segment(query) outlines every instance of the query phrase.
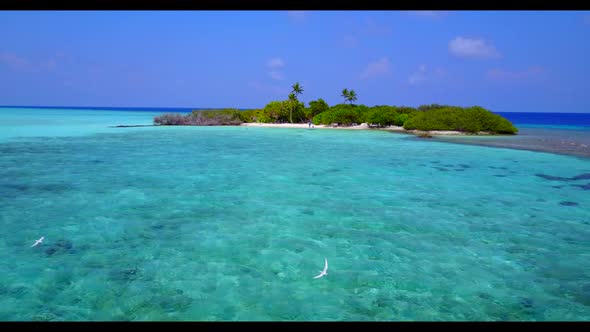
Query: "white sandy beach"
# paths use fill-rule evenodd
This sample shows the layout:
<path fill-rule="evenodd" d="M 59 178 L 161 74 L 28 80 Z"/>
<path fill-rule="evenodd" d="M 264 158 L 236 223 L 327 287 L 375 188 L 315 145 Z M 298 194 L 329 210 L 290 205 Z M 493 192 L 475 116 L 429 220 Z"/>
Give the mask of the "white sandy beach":
<path fill-rule="evenodd" d="M 309 125 L 306 123 L 284 123 L 280 124 L 270 123 L 243 123 L 242 126 L 261 127 L 266 127 L 289 128 L 301 128 L 308 129 Z M 337 127 L 322 125 L 312 125 L 312 128 L 329 129 L 367 129 L 371 129 L 365 124 L 354 126 L 345 126 Z"/>
<path fill-rule="evenodd" d="M 384 130 L 408 134 L 413 134 L 417 135 L 421 134 L 438 135 L 466 135 L 468 134 L 458 131 L 429 131 L 411 130 L 407 130 L 400 126 L 390 126 L 382 128 L 371 128 L 365 123 L 359 125 L 353 126 L 342 126 L 336 127 L 337 126 L 318 125 L 312 125 L 312 128 L 327 129 L 361 130 L 373 129 L 374 130 Z M 305 129 L 309 128 L 308 123 L 284 123 L 280 124 L 272 123 L 244 123 L 240 126 L 259 127 L 265 127 L 288 128 L 301 128 Z M 481 132 L 480 135 L 485 135 L 490 133 Z"/>

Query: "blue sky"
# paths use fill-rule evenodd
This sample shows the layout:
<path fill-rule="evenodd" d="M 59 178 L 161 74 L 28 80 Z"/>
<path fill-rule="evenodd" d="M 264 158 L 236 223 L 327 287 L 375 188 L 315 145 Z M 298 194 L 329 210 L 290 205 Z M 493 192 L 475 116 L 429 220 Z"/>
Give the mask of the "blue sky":
<path fill-rule="evenodd" d="M 453 12 L 355 11 L 59 11 L 20 12 L 2 11 L 0 15 L 0 105 L 140 107 L 225 107 L 258 108 L 273 100 L 286 99 L 293 82 L 300 82 L 305 90 L 300 99 L 306 102 L 322 97 L 330 104 L 342 103 L 340 93 L 343 88 L 354 89 L 358 95 L 358 103 L 369 105 L 383 104 L 416 106 L 431 103 L 462 105 L 480 105 L 493 111 L 556 112 L 590 112 L 590 11 L 457 11 Z"/>

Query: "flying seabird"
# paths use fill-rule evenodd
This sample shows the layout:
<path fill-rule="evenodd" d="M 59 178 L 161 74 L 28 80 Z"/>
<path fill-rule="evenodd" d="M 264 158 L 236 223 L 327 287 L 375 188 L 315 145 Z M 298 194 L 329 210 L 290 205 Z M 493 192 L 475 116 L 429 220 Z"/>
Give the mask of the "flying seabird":
<path fill-rule="evenodd" d="M 41 237 L 41 238 L 35 241 L 35 243 L 30 247 L 34 247 L 41 243 L 42 243 L 43 239 L 44 241 L 44 236 Z"/>
<path fill-rule="evenodd" d="M 320 278 L 328 274 L 327 272 L 328 268 L 328 262 L 326 257 L 325 259 L 325 263 L 324 270 L 319 272 L 321 273 L 317 276 L 313 278 L 315 279 L 316 278 Z"/>

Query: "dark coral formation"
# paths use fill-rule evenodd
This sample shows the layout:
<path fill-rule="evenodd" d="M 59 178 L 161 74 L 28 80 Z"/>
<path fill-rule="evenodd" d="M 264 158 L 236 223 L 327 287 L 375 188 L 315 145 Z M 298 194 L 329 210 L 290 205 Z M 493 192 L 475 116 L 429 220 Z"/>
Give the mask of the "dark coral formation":
<path fill-rule="evenodd" d="M 543 174 L 538 174 L 540 173 L 534 175 L 548 180 L 563 181 L 568 181 L 585 180 L 590 179 L 590 173 L 586 173 L 580 174 L 570 178 L 562 177 L 558 176 L 554 176 Z"/>
<path fill-rule="evenodd" d="M 570 179 L 573 180 L 586 180 L 590 179 L 590 173 L 585 173 L 578 175 Z"/>
<path fill-rule="evenodd" d="M 62 253 L 71 254 L 75 253 L 75 250 L 71 241 L 63 239 L 60 239 L 48 247 L 45 251 L 45 253 L 49 256 L 53 256 L 51 255 Z"/>
<path fill-rule="evenodd" d="M 570 179 L 568 178 L 556 176 L 553 176 L 544 174 L 536 174 L 534 175 L 548 180 L 564 181 L 568 181 Z"/>
<path fill-rule="evenodd" d="M 560 205 L 569 206 L 575 206 L 579 205 L 578 203 L 570 201 L 563 201 L 559 203 Z"/>
<path fill-rule="evenodd" d="M 116 268 L 112 270 L 109 274 L 110 278 L 113 280 L 123 282 L 130 282 L 136 280 L 139 275 L 140 270 L 136 267 L 129 267 L 125 268 Z"/>
<path fill-rule="evenodd" d="M 584 185 L 571 185 L 574 186 L 579 187 L 584 190 L 590 190 L 590 183 L 588 183 Z"/>

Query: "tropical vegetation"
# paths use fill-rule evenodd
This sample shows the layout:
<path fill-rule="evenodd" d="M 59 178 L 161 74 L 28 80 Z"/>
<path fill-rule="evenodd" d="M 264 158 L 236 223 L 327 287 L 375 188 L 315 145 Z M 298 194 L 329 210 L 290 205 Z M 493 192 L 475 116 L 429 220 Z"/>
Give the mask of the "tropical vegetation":
<path fill-rule="evenodd" d="M 237 109 L 223 109 L 219 110 L 196 110 L 186 115 L 175 113 L 170 113 L 161 115 L 154 118 L 154 123 L 160 125 L 197 125 L 201 126 L 222 125 L 238 125 L 244 122 L 243 113 Z"/>
<path fill-rule="evenodd" d="M 515 134 L 518 130 L 510 121 L 481 107 L 477 106 L 465 108 L 445 106 L 446 107 L 417 112 L 413 114 L 403 124 L 404 129 L 410 130 L 414 129 L 426 131 L 437 130 L 452 130 L 471 133 L 486 132 L 505 134 Z"/>
<path fill-rule="evenodd" d="M 343 89 L 341 93 L 345 103 L 330 106 L 321 98 L 308 102 L 309 108 L 299 98 L 304 90 L 301 83 L 294 83 L 286 100 L 269 102 L 263 109 L 242 110 L 234 109 L 210 110 L 196 110 L 189 114 L 165 114 L 155 118 L 154 123 L 160 125 L 237 125 L 250 122 L 265 123 L 303 123 L 311 121 L 316 125 L 324 125 L 347 126 L 364 123 L 372 127 L 379 128 L 393 126 L 402 127 L 407 130 L 428 131 L 438 130 L 445 131 L 459 131 L 467 133 L 474 133 L 485 132 L 499 134 L 514 134 L 519 130 L 508 120 L 480 106 L 464 107 L 434 104 L 422 105 L 416 108 L 405 106 L 375 105 L 371 107 L 355 104 L 358 98 L 356 92 L 347 88 Z"/>

